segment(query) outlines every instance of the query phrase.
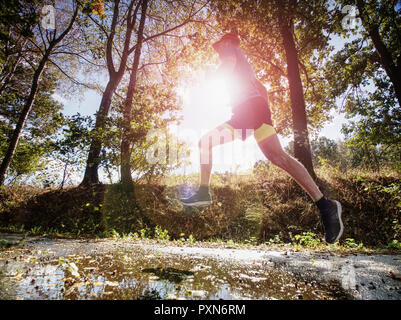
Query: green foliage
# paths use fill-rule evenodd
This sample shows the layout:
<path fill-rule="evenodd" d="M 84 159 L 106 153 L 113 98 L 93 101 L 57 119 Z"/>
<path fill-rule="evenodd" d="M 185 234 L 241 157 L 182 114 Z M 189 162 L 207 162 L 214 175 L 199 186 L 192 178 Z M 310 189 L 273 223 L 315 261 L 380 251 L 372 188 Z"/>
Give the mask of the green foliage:
<path fill-rule="evenodd" d="M 110 232 L 111 236 L 114 238 L 119 238 L 120 236 L 120 234 L 114 229 L 113 228 Z"/>
<path fill-rule="evenodd" d="M 281 238 L 279 234 L 275 234 L 273 238 L 271 238 L 266 242 L 270 245 L 275 246 L 280 246 L 284 245 L 284 241 Z"/>
<path fill-rule="evenodd" d="M 355 239 L 351 238 L 346 238 L 344 241 L 344 247 L 352 249 L 358 249 L 363 248 L 363 244 L 361 241 L 359 244 L 355 242 Z"/>
<path fill-rule="evenodd" d="M 156 226 L 154 231 L 155 235 L 155 238 L 161 240 L 169 240 L 170 238 L 170 236 L 168 234 L 168 230 L 164 229 L 164 231 L 160 226 Z"/>
<path fill-rule="evenodd" d="M 22 230 L 30 231 L 34 233 L 45 233 L 49 234 L 60 233 L 72 235 L 95 234 L 105 230 L 102 212 L 93 209 L 100 206 L 104 192 L 102 186 L 94 186 L 88 189 L 76 188 L 71 188 L 64 190 L 52 190 L 44 191 L 39 189 L 27 188 L 18 188 L 18 193 L 13 193 L 10 187 L 5 188 L 0 192 L 1 206 L 0 223 L 3 225 L 13 225 Z"/>
<path fill-rule="evenodd" d="M 193 243 L 197 240 L 219 239 L 223 242 L 245 243 L 249 244 L 266 243 L 280 246 L 292 242 L 296 245 L 315 248 L 324 244 L 321 226 L 317 210 L 303 190 L 290 178 L 270 169 L 266 175 L 249 177 L 249 181 L 230 186 L 215 186 L 212 191 L 215 204 L 204 209 L 202 213 L 192 216 L 182 211 L 173 200 L 177 197 L 176 187 L 170 187 L 135 185 L 135 194 L 138 206 L 131 206 L 120 185 L 104 187 L 100 186 L 92 191 L 78 188 L 68 188 L 64 190 L 55 190 L 44 193 L 38 189 L 36 192 L 22 189 L 14 190 L 6 187 L 0 194 L 0 225 L 14 225 L 16 230 L 25 230 L 37 233 L 80 235 L 91 234 L 102 236 L 117 236 L 121 238 L 153 238 L 162 240 L 175 239 L 182 243 Z M 401 241 L 399 176 L 395 174 L 382 176 L 369 172 L 358 171 L 345 173 L 331 170 L 324 173 L 325 183 L 330 190 L 329 196 L 340 201 L 346 214 L 343 218 L 345 228 L 343 244 L 345 248 L 356 249 L 368 246 L 385 246 L 393 240 Z M 165 200 L 165 194 L 169 194 L 170 200 Z"/>
<path fill-rule="evenodd" d="M 401 249 L 401 242 L 397 240 L 392 240 L 387 246 L 388 248 L 395 249 Z"/>
<path fill-rule="evenodd" d="M 311 141 L 311 149 L 313 158 L 312 159 L 315 166 L 318 165 L 321 159 L 326 159 L 332 165 L 336 164 L 341 160 L 341 155 L 338 149 L 338 144 L 333 140 L 329 139 L 325 137 L 320 137 L 319 139 Z"/>
<path fill-rule="evenodd" d="M 244 242 L 246 244 L 255 245 L 259 242 L 258 241 L 257 237 L 253 236 L 252 235 L 249 239 L 245 239 Z"/>
<path fill-rule="evenodd" d="M 348 139 L 348 145 L 359 152 L 359 163 L 363 162 L 368 166 L 380 167 L 383 162 L 389 162 L 395 167 L 400 167 L 401 129 L 401 115 L 400 102 L 396 95 L 395 87 L 397 80 L 390 76 L 391 72 L 395 74 L 401 70 L 401 40 L 399 36 L 401 29 L 401 19 L 400 12 L 395 7 L 397 1 L 359 1 L 355 2 L 345 1 L 340 1 L 341 5 L 358 5 L 360 19 L 355 30 L 347 30 L 341 27 L 337 31 L 342 37 L 350 37 L 342 49 L 335 53 L 327 63 L 325 73 L 330 84 L 330 94 L 342 100 L 340 108 L 345 111 L 348 118 L 352 120 L 344 126 L 343 131 Z M 378 44 L 381 40 L 383 44 L 382 51 L 378 51 Z M 392 70 L 386 67 L 384 59 L 391 65 Z M 358 4 L 363 2 L 363 8 Z"/>
<path fill-rule="evenodd" d="M 193 235 L 191 233 L 188 238 L 188 242 L 193 244 L 193 243 L 197 242 L 196 241 Z"/>
<path fill-rule="evenodd" d="M 262 82 L 269 85 L 269 98 L 276 130 L 281 134 L 288 135 L 292 132 L 292 118 L 287 73 L 287 64 L 279 22 L 283 18 L 288 25 L 294 26 L 293 35 L 296 45 L 300 71 L 304 88 L 304 94 L 308 119 L 308 128 L 317 130 L 329 117 L 328 112 L 334 105 L 333 97 L 327 94 L 328 86 L 326 76 L 322 71 L 322 66 L 332 47 L 328 44 L 329 36 L 336 24 L 338 13 L 337 4 L 331 4 L 326 1 L 300 1 L 296 2 L 285 0 L 248 1 L 244 0 L 224 1 L 213 1 L 212 6 L 216 13 L 216 20 L 221 31 L 237 31 L 241 39 L 241 47 L 245 52 L 255 70 L 258 77 Z"/>
<path fill-rule="evenodd" d="M 106 230 L 114 229 L 121 234 L 128 234 L 132 232 L 137 232 L 139 231 L 142 238 L 146 237 L 148 234 L 147 228 L 153 229 L 153 226 L 145 215 L 145 208 L 140 209 L 135 201 L 136 193 L 133 194 L 126 189 L 124 185 L 120 184 L 116 184 L 112 185 L 108 185 L 105 191 L 104 197 L 102 200 L 102 206 L 100 211 L 96 214 L 101 215 Z M 139 185 L 134 187 L 140 189 Z M 134 192 L 141 193 L 136 190 Z"/>
<path fill-rule="evenodd" d="M 63 134 L 54 144 L 55 151 L 59 153 L 62 156 L 67 157 L 69 154 L 71 157 L 81 153 L 87 149 L 88 142 L 90 138 L 89 133 L 90 135 L 89 128 L 92 126 L 93 120 L 90 116 L 83 116 L 78 113 L 76 115 L 70 116 L 65 118 L 64 125 L 62 129 Z M 70 159 L 69 162 L 73 162 Z"/>
<path fill-rule="evenodd" d="M 187 146 L 169 131 L 168 127 L 177 121 L 177 113 L 180 107 L 177 95 L 172 89 L 162 84 L 149 85 L 145 86 L 138 83 L 135 93 L 135 105 L 132 112 L 132 118 L 128 135 L 131 146 L 130 150 L 131 154 L 130 164 L 134 180 L 148 183 L 152 183 L 162 178 L 175 169 L 181 166 L 186 160 Z M 107 120 L 104 128 L 96 132 L 96 136 L 102 141 L 104 147 L 101 154 L 101 163 L 108 173 L 114 168 L 121 165 L 121 159 L 120 155 L 122 131 L 124 120 L 122 109 L 124 105 L 124 101 L 119 98 L 115 98 L 113 102 L 113 112 Z M 163 157 L 154 157 L 150 160 L 149 154 L 153 151 L 156 152 L 165 153 Z"/>
<path fill-rule="evenodd" d="M 298 234 L 294 236 L 294 238 L 297 242 L 299 244 L 306 247 L 316 247 L 320 245 L 321 243 L 320 239 L 317 238 L 315 233 L 309 232 L 305 232 L 300 235 Z"/>
<path fill-rule="evenodd" d="M 142 239 L 146 239 L 148 237 L 146 236 L 147 230 L 145 229 L 141 229 L 140 231 L 140 235 Z"/>
<path fill-rule="evenodd" d="M 53 180 L 59 182 L 61 187 L 68 183 L 68 179 L 73 182 L 73 176 L 78 174 L 82 170 L 82 166 L 84 163 L 85 157 L 87 154 L 88 142 L 90 139 L 90 133 L 89 129 L 92 125 L 93 118 L 86 116 L 81 116 L 78 112 L 78 114 L 71 116 L 65 118 L 64 124 L 60 133 L 51 144 L 53 150 L 50 157 L 60 162 L 57 167 L 57 172 L 48 172 L 51 170 L 46 171 L 47 176 L 53 177 Z M 60 176 L 57 178 L 58 173 Z"/>
<path fill-rule="evenodd" d="M 394 169 L 400 173 L 401 164 L 399 156 L 400 147 L 396 145 L 379 145 L 375 146 L 366 139 L 357 139 L 354 137 L 344 141 L 335 141 L 322 136 L 317 139 L 311 140 L 311 144 L 312 158 L 314 166 L 330 171 L 335 170 L 342 172 L 356 168 L 369 169 L 373 169 L 379 171 L 388 168 Z M 293 155 L 293 143 L 292 140 L 285 149 L 288 154 Z"/>
<path fill-rule="evenodd" d="M 342 202 L 347 213 L 344 219 L 347 225 L 344 246 L 353 249 L 365 244 L 389 244 L 398 248 L 401 235 L 401 187 L 398 174 L 382 172 L 389 167 L 401 169 L 401 113 L 394 90 L 366 27 L 348 32 L 339 26 L 344 16 L 339 9 L 347 2 L 267 0 L 263 1 L 222 0 L 213 2 L 200 14 L 209 24 L 190 24 L 172 31 L 167 36 L 147 41 L 141 60 L 128 134 L 131 147 L 130 166 L 136 180 L 133 194 L 120 184 L 83 189 L 49 190 L 48 194 L 30 194 L 18 188 L 19 196 L 1 190 L 0 219 L 20 230 L 26 229 L 35 234 L 43 232 L 80 235 L 88 233 L 130 238 L 179 239 L 182 243 L 214 237 L 230 244 L 240 241 L 250 243 L 265 242 L 279 246 L 291 240 L 304 247 L 317 247 L 320 243 L 321 230 L 315 208 L 303 190 L 265 160 L 255 164 L 251 177 L 246 182 L 231 174 L 220 174 L 212 177 L 214 204 L 193 216 L 188 216 L 179 205 L 177 184 L 198 181 L 196 174 L 190 177 L 166 176 L 184 164 L 187 146 L 178 140 L 176 144 L 170 143 L 168 127 L 179 122 L 180 101 L 175 91 L 181 81 L 191 77 L 185 69 L 196 70 L 217 59 L 209 45 L 218 32 L 238 31 L 245 52 L 260 79 L 270 86 L 270 101 L 277 130 L 284 135 L 290 133 L 291 115 L 285 54 L 280 33 L 279 19 L 283 18 L 292 26 L 307 106 L 307 114 L 310 127 L 317 131 L 329 117 L 328 111 L 342 98 L 341 108 L 352 120 L 343 128 L 348 140 L 338 143 L 323 137 L 311 142 L 314 165 L 319 166 L 334 197 Z M 62 106 L 53 99 L 56 89 L 67 93 L 63 71 L 49 63 L 40 82 L 37 96 L 10 168 L 10 180 L 29 175 L 50 164 L 49 157 L 62 163 L 56 167 L 62 173 L 61 186 L 68 180 L 68 175 L 81 169 L 91 140 L 97 138 L 102 142 L 101 163 L 112 179 L 112 170 L 121 166 L 120 151 L 124 116 L 122 111 L 127 93 L 126 83 L 128 72 L 121 77 L 123 81 L 112 101 L 109 117 L 105 118 L 105 126 L 91 133 L 93 118 L 76 115 L 66 118 L 61 114 Z M 44 44 L 32 45 L 39 34 L 31 32 L 38 23 L 38 11 L 43 1 L 3 1 L 0 5 L 0 79 L 5 76 L 15 62 L 16 53 L 24 53 L 24 63 L 18 64 L 7 87 L 0 95 L 0 158 L 4 155 L 8 141 L 26 99 L 32 72 Z M 85 0 L 78 25 L 65 46 L 72 54 L 51 57 L 64 70 L 73 71 L 85 64 L 92 74 L 82 73 L 85 81 L 98 75 L 96 71 L 107 69 L 103 63 L 114 3 L 110 1 Z M 363 13 L 372 25 L 377 22 L 379 34 L 389 50 L 394 65 L 400 65 L 400 17 L 393 7 L 395 2 L 369 1 Z M 165 31 L 192 10 L 193 1 L 150 2 L 146 37 Z M 124 43 L 126 11 L 121 10 L 113 44 L 113 53 L 121 53 Z M 148 162 L 147 153 L 159 143 L 169 156 L 154 163 Z M 338 53 L 328 44 L 332 33 L 350 37 Z M 159 129 L 158 141 L 150 141 L 146 136 L 154 129 Z M 27 47 L 12 34 L 31 37 Z M 361 167 L 381 173 L 362 175 Z M 176 162 L 169 161 L 171 154 L 178 155 Z M 162 178 L 171 181 L 161 186 Z M 129 57 L 128 66 L 133 64 Z"/>
<path fill-rule="evenodd" d="M 33 235 L 40 234 L 42 228 L 40 227 L 42 226 L 35 226 L 31 228 L 29 232 L 29 233 Z"/>
<path fill-rule="evenodd" d="M 9 29 L 11 26 L 20 31 L 21 34 L 27 37 L 32 35 L 31 26 L 37 22 L 39 17 L 36 11 L 30 10 L 24 10 L 24 8 L 31 1 L 10 0 L 8 1 L 2 1 L 0 4 L 0 39 L 1 43 L 8 41 L 15 41 L 15 38 L 10 36 Z M 38 3 L 43 3 L 43 1 L 35 1 Z"/>
<path fill-rule="evenodd" d="M 384 185 L 378 184 L 374 182 L 368 182 L 361 178 L 364 186 L 365 186 L 364 191 L 370 194 L 384 194 L 392 199 L 391 203 L 393 207 L 392 208 L 395 214 L 391 217 L 386 217 L 387 220 L 391 221 L 395 239 L 401 237 L 401 222 L 399 218 L 401 214 L 401 182 L 393 182 L 388 185 Z"/>
<path fill-rule="evenodd" d="M 54 73 L 50 71 L 45 72 L 45 77 L 39 84 L 39 90 L 31 112 L 28 116 L 22 136 L 19 141 L 15 154 L 10 166 L 9 175 L 12 180 L 22 176 L 31 174 L 42 168 L 46 165 L 44 161 L 46 157 L 52 153 L 54 145 L 52 140 L 64 123 L 64 117 L 61 112 L 63 106 L 55 101 L 52 95 L 58 83 Z M 13 87 L 0 96 L 0 159 L 2 159 L 8 147 L 9 138 L 17 121 L 25 102 L 26 93 L 29 92 L 29 82 L 23 81 L 27 75 L 28 69 L 20 69 L 18 74 L 14 75 Z"/>
<path fill-rule="evenodd" d="M 85 0 L 83 9 L 83 13 L 88 15 L 93 14 L 97 15 L 100 19 L 105 19 L 107 16 L 104 10 L 104 1 L 100 0 Z"/>

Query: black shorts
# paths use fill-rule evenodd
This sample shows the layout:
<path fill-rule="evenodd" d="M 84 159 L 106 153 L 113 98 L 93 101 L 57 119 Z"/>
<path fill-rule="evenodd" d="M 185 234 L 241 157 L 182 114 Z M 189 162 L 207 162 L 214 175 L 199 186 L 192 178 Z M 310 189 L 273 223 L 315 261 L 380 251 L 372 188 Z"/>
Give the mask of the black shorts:
<path fill-rule="evenodd" d="M 224 126 L 237 133 L 241 133 L 240 138 L 244 140 L 253 134 L 258 142 L 259 142 L 267 138 L 276 133 L 272 123 L 270 110 L 267 101 L 261 97 L 255 97 L 237 106 L 233 110 L 233 114 L 230 120 L 225 123 Z"/>

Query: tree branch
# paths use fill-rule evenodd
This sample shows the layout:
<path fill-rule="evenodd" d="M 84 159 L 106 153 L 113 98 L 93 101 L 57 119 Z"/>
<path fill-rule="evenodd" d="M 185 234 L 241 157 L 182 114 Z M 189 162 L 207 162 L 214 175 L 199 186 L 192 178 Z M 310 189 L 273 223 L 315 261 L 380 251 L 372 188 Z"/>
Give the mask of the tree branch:
<path fill-rule="evenodd" d="M 287 77 L 287 74 L 278 66 L 269 59 L 267 59 L 259 54 L 254 52 L 250 52 L 249 55 L 257 58 L 260 59 L 265 62 L 269 64 L 279 72 L 283 77 Z"/>
<path fill-rule="evenodd" d="M 313 83 L 309 77 L 309 75 L 305 65 L 298 59 L 299 64 L 301 68 L 302 69 L 305 76 L 307 82 L 307 86 L 306 91 L 307 92 L 310 86 L 312 89 L 313 94 L 316 98 L 318 95 L 316 93 L 315 88 L 313 84 Z"/>
<path fill-rule="evenodd" d="M 119 9 L 120 0 L 116 0 L 114 6 L 113 15 L 110 34 L 108 36 L 107 34 L 106 54 L 107 66 L 108 70 L 111 75 L 115 73 L 116 72 L 113 60 L 112 52 L 113 50 L 113 43 L 116 30 L 115 31 L 118 19 Z"/>
<path fill-rule="evenodd" d="M 50 58 L 47 60 L 52 63 L 57 69 L 73 83 L 77 85 L 82 86 L 88 89 L 94 89 L 94 87 L 84 83 L 82 83 L 72 77 L 66 72 L 56 63 Z"/>
<path fill-rule="evenodd" d="M 79 53 L 74 52 L 62 51 L 55 51 L 51 54 L 54 55 L 61 54 L 74 55 L 82 59 L 86 62 L 96 67 L 100 67 L 98 68 L 104 67 L 104 65 L 100 65 L 95 63 L 91 61 L 87 58 L 83 56 Z"/>
<path fill-rule="evenodd" d="M 159 37 L 168 34 L 168 33 L 180 28 L 189 23 L 195 22 L 199 22 L 197 20 L 193 20 L 192 17 L 197 14 L 200 10 L 197 10 L 194 14 L 189 17 L 180 24 L 173 27 L 157 34 L 150 36 L 144 39 L 143 42 L 146 42 L 157 37 Z M 129 54 L 130 54 L 135 50 L 137 45 L 135 45 L 129 50 Z"/>

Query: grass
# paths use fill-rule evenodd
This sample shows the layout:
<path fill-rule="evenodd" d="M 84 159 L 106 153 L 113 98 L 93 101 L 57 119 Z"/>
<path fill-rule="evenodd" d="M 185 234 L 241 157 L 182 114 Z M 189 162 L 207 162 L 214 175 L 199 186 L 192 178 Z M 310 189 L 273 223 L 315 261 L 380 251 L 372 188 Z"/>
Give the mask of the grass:
<path fill-rule="evenodd" d="M 214 204 L 189 215 L 178 202 L 180 187 L 173 185 L 135 185 L 134 194 L 127 193 L 121 185 L 98 185 L 85 188 L 78 187 L 61 190 L 46 190 L 27 188 L 0 188 L 0 230 L 23 232 L 33 235 L 39 234 L 54 237 L 93 237 L 127 239 L 153 239 L 164 242 L 171 241 L 177 244 L 196 245 L 253 246 L 258 245 L 295 250 L 327 250 L 368 252 L 372 250 L 396 251 L 401 249 L 401 186 L 399 174 L 392 172 L 382 174 L 357 170 L 344 173 L 327 169 L 319 171 L 320 185 L 330 197 L 337 199 L 343 204 L 345 232 L 340 244 L 328 246 L 324 243 L 319 219 L 316 208 L 302 189 L 290 178 L 274 168 L 266 167 L 264 171 L 236 179 L 229 178 L 230 183 L 218 176 L 212 180 Z M 191 188 L 189 181 L 181 181 Z"/>
<path fill-rule="evenodd" d="M 395 240 L 385 246 L 376 246 L 370 247 L 366 246 L 361 242 L 357 242 L 351 238 L 347 238 L 333 244 L 327 244 L 317 235 L 309 232 L 305 232 L 300 235 L 294 235 L 291 242 L 285 242 L 277 235 L 273 238 L 265 242 L 261 242 L 254 238 L 237 241 L 230 239 L 226 240 L 219 238 L 213 238 L 203 241 L 196 240 L 192 234 L 187 237 L 182 233 L 180 239 L 171 239 L 167 230 L 162 230 L 160 226 L 156 226 L 152 236 L 147 235 L 147 231 L 143 229 L 138 233 L 119 233 L 113 229 L 109 231 L 96 234 L 85 234 L 77 235 L 70 233 L 61 233 L 56 230 L 52 232 L 41 232 L 39 228 L 34 228 L 28 231 L 10 226 L 9 228 L 0 228 L 0 232 L 12 232 L 25 233 L 23 240 L 29 235 L 44 236 L 52 238 L 80 238 L 84 239 L 91 238 L 112 239 L 122 241 L 137 241 L 167 245 L 186 246 L 208 247 L 215 248 L 246 249 L 271 250 L 280 250 L 296 252 L 306 251 L 323 252 L 328 252 L 342 254 L 396 254 L 401 252 L 401 243 Z M 0 240 L 0 249 L 12 246 L 4 240 Z"/>

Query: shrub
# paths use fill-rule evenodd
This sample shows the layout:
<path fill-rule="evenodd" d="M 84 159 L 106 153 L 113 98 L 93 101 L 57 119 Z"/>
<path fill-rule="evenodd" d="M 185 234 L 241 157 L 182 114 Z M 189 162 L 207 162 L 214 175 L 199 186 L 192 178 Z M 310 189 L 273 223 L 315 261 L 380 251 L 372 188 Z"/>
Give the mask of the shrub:
<path fill-rule="evenodd" d="M 317 244 L 315 240 L 323 237 L 318 210 L 305 192 L 294 180 L 281 171 L 267 166 L 262 166 L 246 179 L 242 178 L 227 186 L 222 184 L 212 185 L 213 204 L 202 209 L 185 209 L 179 201 L 181 187 L 175 186 L 135 184 L 133 193 L 127 192 L 121 184 L 80 187 L 49 191 L 26 189 L 0 188 L 0 222 L 4 225 L 13 226 L 17 231 L 24 225 L 25 230 L 47 232 L 54 229 L 61 233 L 70 232 L 74 234 L 112 234 L 112 230 L 121 235 L 128 234 L 143 238 L 153 236 L 159 239 L 184 239 L 183 234 L 188 235 L 197 240 L 218 239 L 225 241 L 243 242 L 253 238 L 252 243 L 273 241 L 279 243 L 287 243 L 296 240 L 299 244 L 310 246 Z M 401 240 L 401 184 L 399 174 L 391 173 L 381 175 L 371 172 L 362 172 L 357 170 L 341 173 L 337 170 L 330 171 L 326 168 L 316 173 L 323 178 L 319 183 L 325 194 L 340 201 L 343 207 L 343 214 L 345 246 L 352 247 L 363 245 L 398 246 Z M 292 234 L 299 235 L 297 240 Z"/>
<path fill-rule="evenodd" d="M 320 238 L 319 240 L 316 236 L 316 234 L 309 232 L 305 232 L 301 234 L 303 235 L 295 235 L 294 237 L 298 244 L 299 244 L 306 247 L 316 247 L 320 245 L 321 243 Z"/>

